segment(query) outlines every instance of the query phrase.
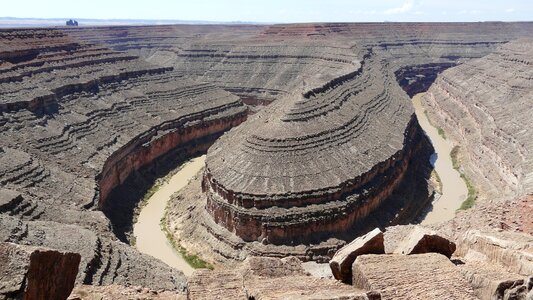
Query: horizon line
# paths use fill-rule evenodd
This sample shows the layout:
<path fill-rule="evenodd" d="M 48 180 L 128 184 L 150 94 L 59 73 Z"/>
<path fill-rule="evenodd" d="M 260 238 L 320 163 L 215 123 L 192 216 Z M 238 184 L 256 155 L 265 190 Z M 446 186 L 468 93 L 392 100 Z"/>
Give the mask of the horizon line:
<path fill-rule="evenodd" d="M 116 18 L 87 18 L 65 17 L 53 17 L 49 18 L 31 17 L 22 17 L 0 16 L 0 20 L 38 20 L 61 21 L 75 20 L 80 21 L 98 21 L 102 22 L 109 21 L 136 21 L 140 22 L 144 21 L 157 22 L 176 22 L 175 25 L 187 25 L 192 22 L 197 23 L 194 25 L 201 25 L 202 23 L 206 25 L 227 24 L 256 24 L 265 25 L 288 24 L 323 24 L 346 23 L 358 24 L 371 23 L 510 23 L 533 22 L 533 19 L 529 20 L 519 20 L 507 21 L 497 20 L 463 21 L 388 21 L 390 20 L 376 21 L 309 21 L 283 22 L 261 21 L 244 21 L 240 20 L 224 21 L 215 21 L 196 19 L 158 19 Z M 84 26 L 82 23 L 78 26 Z M 163 24 L 167 26 L 172 24 Z"/>

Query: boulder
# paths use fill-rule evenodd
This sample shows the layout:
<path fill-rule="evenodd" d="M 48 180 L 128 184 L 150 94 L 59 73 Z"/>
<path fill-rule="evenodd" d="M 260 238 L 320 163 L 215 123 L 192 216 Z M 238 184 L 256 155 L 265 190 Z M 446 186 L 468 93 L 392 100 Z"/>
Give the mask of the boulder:
<path fill-rule="evenodd" d="M 353 264 L 353 284 L 355 288 L 377 291 L 381 294 L 382 299 L 462 299 L 477 299 L 472 288 L 453 263 L 443 255 L 435 253 L 403 255 L 360 255 Z"/>
<path fill-rule="evenodd" d="M 467 260 L 457 266 L 460 272 L 472 287 L 476 296 L 482 299 L 505 299 L 505 295 L 510 295 L 520 293 L 527 293 L 527 289 L 526 278 L 522 275 L 507 272 L 502 266 L 488 262 L 483 261 Z M 524 299 L 525 297 L 517 299 Z"/>
<path fill-rule="evenodd" d="M 61 252 L 54 250 L 14 244 L 12 243 L 0 243 L 0 298 L 15 299 L 67 299 L 73 289 L 76 278 L 81 257 L 78 253 Z"/>
<path fill-rule="evenodd" d="M 356 239 L 337 251 L 329 263 L 331 269 L 335 279 L 340 280 L 346 283 L 351 283 L 352 277 L 352 264 L 359 255 L 368 254 L 384 254 L 384 242 L 383 233 L 378 227 L 370 232 Z"/>
<path fill-rule="evenodd" d="M 473 251 L 483 254 L 488 263 L 502 266 L 506 271 L 517 274 L 528 276 L 533 274 L 533 255 L 531 251 L 533 248 L 533 236 L 518 232 L 469 230 L 458 239 L 458 247 L 456 256 L 466 256 Z"/>
<path fill-rule="evenodd" d="M 455 243 L 440 235 L 435 232 L 417 226 L 398 246 L 394 252 L 396 254 L 403 254 L 407 255 L 429 253 L 439 253 L 449 258 L 455 252 L 456 248 Z"/>

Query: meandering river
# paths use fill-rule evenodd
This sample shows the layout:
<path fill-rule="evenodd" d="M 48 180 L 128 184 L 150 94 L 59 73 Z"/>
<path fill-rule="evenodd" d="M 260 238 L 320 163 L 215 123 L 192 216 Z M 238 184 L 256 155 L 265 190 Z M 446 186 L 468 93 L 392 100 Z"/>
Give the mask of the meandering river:
<path fill-rule="evenodd" d="M 167 204 L 173 194 L 186 186 L 190 179 L 200 171 L 205 162 L 205 155 L 196 158 L 184 164 L 180 170 L 176 173 L 165 183 L 147 200 L 147 204 L 143 207 L 139 215 L 133 231 L 136 241 L 136 247 L 142 252 L 157 258 L 171 266 L 180 270 L 186 275 L 190 275 L 194 270 L 173 247 L 160 227 L 160 222 L 164 215 Z M 432 163 L 442 182 L 442 196 L 433 202 L 432 210 L 425 216 L 421 223 L 428 224 L 449 220 L 455 216 L 455 212 L 466 198 L 468 191 L 465 183 L 457 170 L 453 168 L 450 153 L 454 145 L 439 135 L 438 130 L 432 126 L 424 113 L 424 109 L 421 104 L 422 93 L 414 96 L 412 100 L 419 123 L 430 139 L 436 152 L 436 160 Z"/>
<path fill-rule="evenodd" d="M 140 251 L 159 259 L 172 267 L 179 269 L 187 276 L 191 275 L 194 270 L 182 257 L 179 252 L 175 250 L 160 227 L 160 222 L 164 215 L 167 204 L 173 194 L 187 185 L 190 179 L 196 175 L 204 165 L 205 161 L 205 155 L 193 159 L 182 166 L 180 170 L 176 173 L 166 182 L 147 200 L 147 204 L 143 207 L 134 226 L 133 234 L 136 240 L 136 248 Z"/>
<path fill-rule="evenodd" d="M 440 136 L 437 129 L 431 125 L 427 117 L 421 104 L 421 99 L 425 93 L 419 93 L 412 98 L 413 104 L 415 108 L 415 112 L 420 125 L 432 142 L 435 152 L 436 160 L 432 161 L 434 167 L 442 182 L 442 195 L 432 203 L 432 209 L 422 220 L 421 224 L 431 224 L 449 220 L 453 218 L 457 209 L 461 206 L 462 202 L 466 199 L 468 192 L 467 187 L 459 172 L 453 168 L 452 159 L 451 161 L 450 153 L 454 145 L 449 141 Z"/>

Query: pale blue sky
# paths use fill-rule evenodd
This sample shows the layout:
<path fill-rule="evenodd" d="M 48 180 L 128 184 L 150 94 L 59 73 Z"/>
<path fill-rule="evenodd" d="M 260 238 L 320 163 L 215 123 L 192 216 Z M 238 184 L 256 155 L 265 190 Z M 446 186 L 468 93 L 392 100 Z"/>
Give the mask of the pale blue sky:
<path fill-rule="evenodd" d="M 397 21 L 533 21 L 533 0 L 509 0 L 501 1 L 493 0 L 479 1 L 457 0 L 376 0 L 365 1 L 345 0 L 192 0 L 181 1 L 161 0 L 91 0 L 87 1 L 67 0 L 0 0 L 0 17 L 63 18 L 129 19 L 163 19 L 186 20 L 263 22 L 336 22 Z"/>

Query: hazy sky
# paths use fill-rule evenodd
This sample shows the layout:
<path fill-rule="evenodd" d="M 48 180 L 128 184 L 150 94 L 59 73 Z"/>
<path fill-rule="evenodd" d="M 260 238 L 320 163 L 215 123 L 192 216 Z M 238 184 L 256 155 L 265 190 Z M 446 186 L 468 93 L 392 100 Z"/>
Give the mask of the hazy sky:
<path fill-rule="evenodd" d="M 480 1 L 458 0 L 376 0 L 365 1 L 350 0 L 200 0 L 172 1 L 168 0 L 0 0 L 0 17 L 63 18 L 131 19 L 164 19 L 220 21 L 283 22 L 340 22 L 391 21 L 533 21 L 533 0 L 492 0 Z"/>

